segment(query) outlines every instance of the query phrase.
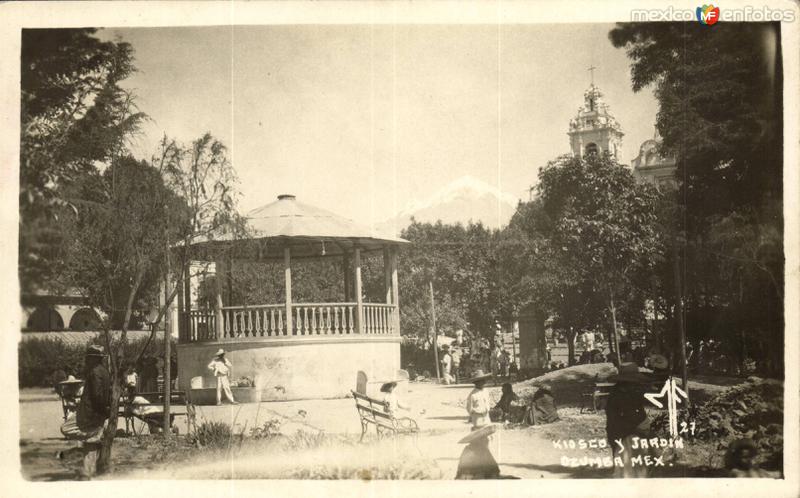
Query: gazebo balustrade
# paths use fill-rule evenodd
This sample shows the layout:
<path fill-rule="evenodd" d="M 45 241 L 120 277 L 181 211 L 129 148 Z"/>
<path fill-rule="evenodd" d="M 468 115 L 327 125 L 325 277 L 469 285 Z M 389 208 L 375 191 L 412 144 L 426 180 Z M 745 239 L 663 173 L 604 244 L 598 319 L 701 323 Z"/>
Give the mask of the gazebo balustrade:
<path fill-rule="evenodd" d="M 284 304 L 241 306 L 226 306 L 221 309 L 222 327 L 217 327 L 217 314 L 215 309 L 198 309 L 184 312 L 182 342 L 193 342 L 239 340 L 245 338 L 292 338 L 314 336 L 336 336 L 360 334 L 377 335 L 399 335 L 396 325 L 397 321 L 395 305 L 378 303 L 362 303 L 363 330 L 359 331 L 357 321 L 357 303 L 299 303 L 290 305 L 293 317 L 291 329 L 285 317 L 286 309 Z"/>

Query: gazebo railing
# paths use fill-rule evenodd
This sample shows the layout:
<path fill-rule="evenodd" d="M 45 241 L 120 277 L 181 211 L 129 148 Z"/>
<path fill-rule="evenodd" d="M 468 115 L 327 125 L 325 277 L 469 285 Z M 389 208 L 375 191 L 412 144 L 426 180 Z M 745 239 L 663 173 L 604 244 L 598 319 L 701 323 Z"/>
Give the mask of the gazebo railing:
<path fill-rule="evenodd" d="M 383 304 L 363 303 L 364 323 L 364 334 L 394 335 L 399 335 L 399 331 L 395 331 L 395 323 L 394 316 L 395 306 L 390 304 Z"/>
<path fill-rule="evenodd" d="M 282 304 L 222 307 L 219 313 L 212 309 L 194 310 L 184 313 L 181 339 L 185 342 L 196 342 L 220 340 L 235 340 L 245 338 L 276 338 L 306 336 L 338 336 L 359 334 L 357 311 L 358 307 L 356 303 L 300 303 L 291 305 L 292 321 L 291 331 L 287 329 L 286 305 Z M 363 319 L 362 330 L 364 335 L 399 335 L 395 306 L 390 304 L 363 303 L 362 308 Z M 217 333 L 216 323 L 219 318 L 222 322 L 221 335 Z"/>

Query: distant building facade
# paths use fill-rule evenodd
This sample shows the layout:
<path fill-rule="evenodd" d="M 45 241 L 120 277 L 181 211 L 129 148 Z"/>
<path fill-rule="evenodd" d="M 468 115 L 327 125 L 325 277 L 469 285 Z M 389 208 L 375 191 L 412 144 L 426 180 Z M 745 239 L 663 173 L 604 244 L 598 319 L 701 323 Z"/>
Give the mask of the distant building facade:
<path fill-rule="evenodd" d="M 676 168 L 676 161 L 674 157 L 662 155 L 659 150 L 661 142 L 660 138 L 656 132 L 653 138 L 648 140 L 641 144 L 638 156 L 632 160 L 631 164 L 634 176 L 638 181 L 651 183 L 660 189 L 673 189 L 677 188 Z"/>

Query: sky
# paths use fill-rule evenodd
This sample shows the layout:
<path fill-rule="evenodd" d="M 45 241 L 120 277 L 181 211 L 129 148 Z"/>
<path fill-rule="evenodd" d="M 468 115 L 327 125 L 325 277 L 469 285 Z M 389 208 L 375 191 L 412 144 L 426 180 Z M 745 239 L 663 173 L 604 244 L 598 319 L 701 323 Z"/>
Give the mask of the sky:
<path fill-rule="evenodd" d="M 444 25 L 301 25 L 107 29 L 100 32 L 102 38 L 118 38 L 133 45 L 138 72 L 125 82 L 137 96 L 138 107 L 151 117 L 132 144 L 134 154 L 144 159 L 153 155 L 163 134 L 187 143 L 208 131 L 225 143 L 240 182 L 242 212 L 270 203 L 284 193 L 368 225 L 389 219 L 415 200 L 424 199 L 454 180 L 468 174 L 525 200 L 541 166 L 569 150 L 567 123 L 577 112 L 590 81 L 589 66 L 595 66 L 594 79 L 624 131 L 622 162 L 630 163 L 642 141 L 652 137 L 658 105 L 649 88 L 637 94 L 631 92 L 629 62 L 624 50 L 614 48 L 608 39 L 609 24 Z"/>

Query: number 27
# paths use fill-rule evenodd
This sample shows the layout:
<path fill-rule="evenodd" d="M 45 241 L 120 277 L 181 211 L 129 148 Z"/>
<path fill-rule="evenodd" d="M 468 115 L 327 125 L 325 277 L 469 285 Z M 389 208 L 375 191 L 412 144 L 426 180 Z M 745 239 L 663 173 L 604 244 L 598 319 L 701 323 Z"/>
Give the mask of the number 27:
<path fill-rule="evenodd" d="M 689 432 L 692 435 L 694 435 L 696 426 L 695 422 L 693 421 L 689 424 L 688 424 L 684 421 L 685 422 L 681 422 L 681 429 L 679 432 L 682 434 Z"/>

